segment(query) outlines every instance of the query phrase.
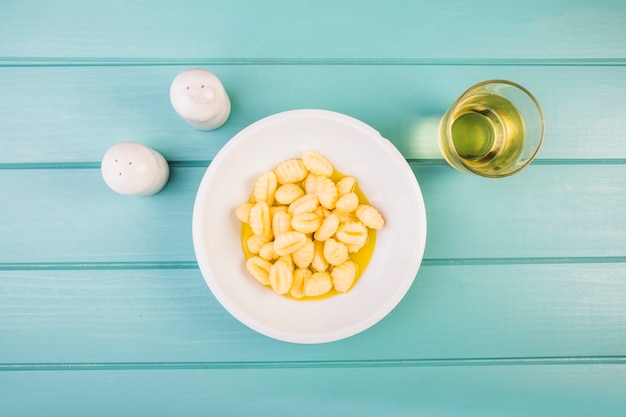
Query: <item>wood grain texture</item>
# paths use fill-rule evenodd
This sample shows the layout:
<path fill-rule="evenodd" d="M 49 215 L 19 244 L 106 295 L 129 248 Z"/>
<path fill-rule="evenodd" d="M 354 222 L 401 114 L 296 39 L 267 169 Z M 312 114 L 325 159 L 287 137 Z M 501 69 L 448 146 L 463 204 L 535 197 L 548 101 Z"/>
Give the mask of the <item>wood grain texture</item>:
<path fill-rule="evenodd" d="M 289 369 L 247 370 L 81 371 L 0 373 L 0 382 L 5 388 L 0 394 L 0 412 L 6 411 L 17 417 L 34 417 L 60 414 L 68 416 L 107 416 L 131 409 L 136 416 L 175 415 L 195 416 L 218 415 L 249 415 L 252 408 L 257 415 L 292 416 L 296 413 L 302 416 L 336 415 L 347 416 L 376 415 L 410 417 L 418 415 L 441 416 L 514 417 L 563 415 L 581 417 L 599 414 L 608 417 L 621 417 L 626 404 L 622 394 L 626 387 L 624 378 L 625 366 L 543 366 L 452 367 L 417 368 L 411 367 L 294 370 Z M 29 392 L 37 392 L 38 401 L 32 401 Z M 81 401 L 76 401 L 75 392 L 81 392 Z"/>
<path fill-rule="evenodd" d="M 0 30 L 0 49 L 6 57 L 177 58 L 181 59 L 216 58 L 356 58 L 391 59 L 546 58 L 623 58 L 626 51 L 626 7 L 622 1 L 555 1 L 548 3 L 537 0 L 522 3 L 511 0 L 502 1 L 495 7 L 489 3 L 456 2 L 452 4 L 405 0 L 388 3 L 372 2 L 355 7 L 352 1 L 335 1 L 277 0 L 270 4 L 246 0 L 228 1 L 181 1 L 166 0 L 129 2 L 117 0 L 98 5 L 86 4 L 72 0 L 40 4 L 35 7 L 25 7 L 19 2 L 3 2 L 2 11 L 5 22 Z"/>
<path fill-rule="evenodd" d="M 373 328 L 346 340 L 320 345 L 296 345 L 277 341 L 258 334 L 239 323 L 224 310 L 210 292 L 197 269 L 181 270 L 174 269 L 18 271 L 0 271 L 0 293 L 4 294 L 0 310 L 0 339 L 2 343 L 2 362 L 6 363 L 43 364 L 85 363 L 106 367 L 106 363 L 157 363 L 156 368 L 194 362 L 237 368 L 258 362 L 264 363 L 334 361 L 369 361 L 373 363 L 391 361 L 449 361 L 453 364 L 471 358 L 499 364 L 510 358 L 560 358 L 574 361 L 598 357 L 623 357 L 626 339 L 623 329 L 626 311 L 622 301 L 626 295 L 625 263 L 542 265 L 480 265 L 422 266 L 410 291 L 394 311 Z"/>
<path fill-rule="evenodd" d="M 369 1 L 140 0 L 25 2 L 0 2 L 0 221 L 0 416 L 78 415 L 199 415 L 484 416 L 624 416 L 626 385 L 626 209 L 626 2 L 615 0 L 465 2 Z M 407 157 L 424 193 L 429 224 L 425 260 L 408 295 L 382 322 L 351 338 L 321 345 L 296 345 L 265 338 L 236 321 L 213 297 L 195 264 L 191 235 L 191 215 L 196 191 L 206 167 L 227 141 L 247 125 L 273 113 L 298 108 L 321 108 L 349 114 L 373 126 Z M 432 149 L 440 116 L 467 87 L 490 78 L 512 79 L 533 91 L 546 115 L 546 140 L 537 160 L 521 174 L 495 181 L 460 174 L 435 157 Z M 109 191 L 100 175 L 99 162 L 110 145 L 131 139 L 159 150 L 171 162 L 171 179 L 164 191 L 150 198 L 128 198 Z M 221 130 L 197 132 L 174 113 L 167 93 L 174 76 L 190 66 L 210 69 L 223 81 L 233 104 L 231 117 Z"/>
<path fill-rule="evenodd" d="M 614 225 L 626 223 L 626 165 L 532 165 L 516 176 L 496 181 L 461 174 L 446 165 L 413 164 L 413 169 L 422 189 L 427 210 L 428 228 L 425 257 L 431 259 L 623 256 L 626 251 L 626 229 Z M 0 263 L 23 262 L 119 262 L 194 261 L 191 230 L 191 217 L 196 192 L 205 168 L 173 168 L 170 181 L 162 192 L 150 198 L 131 198 L 113 193 L 103 182 L 99 169 L 0 170 L 0 188 L 5 190 L 6 199 L 0 209 L 0 234 L 5 237 L 0 254 Z"/>
<path fill-rule="evenodd" d="M 64 163 L 99 162 L 108 148 L 121 141 L 137 141 L 159 150 L 169 161 L 211 160 L 226 141 L 248 125 L 273 113 L 300 108 L 321 108 L 346 113 L 369 124 L 394 143 L 406 158 L 430 158 L 421 149 L 436 147 L 438 122 L 445 111 L 466 88 L 485 79 L 501 78 L 514 80 L 531 89 L 544 109 L 546 128 L 545 141 L 538 159 L 626 159 L 626 146 L 622 132 L 626 131 L 626 105 L 622 94 L 626 87 L 623 67 L 548 67 L 540 66 L 326 65 L 221 65 L 205 67 L 220 76 L 232 100 L 232 116 L 221 129 L 209 132 L 195 130 L 175 113 L 169 101 L 169 87 L 174 77 L 186 67 L 178 66 L 132 67 L 70 67 L 0 68 L 0 96 L 0 124 L 4 127 L 0 139 L 0 164 L 55 162 Z M 591 108 L 597 116 L 589 118 Z"/>

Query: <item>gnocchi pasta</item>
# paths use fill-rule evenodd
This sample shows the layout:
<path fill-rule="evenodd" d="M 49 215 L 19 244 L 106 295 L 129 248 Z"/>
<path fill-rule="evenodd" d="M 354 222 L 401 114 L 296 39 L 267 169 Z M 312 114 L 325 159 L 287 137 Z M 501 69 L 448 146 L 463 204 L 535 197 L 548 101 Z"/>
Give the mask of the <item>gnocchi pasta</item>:
<path fill-rule="evenodd" d="M 290 159 L 280 163 L 272 170 L 260 174 L 255 181 L 250 200 L 236 207 L 234 211 L 235 217 L 248 226 L 243 236 L 244 252 L 246 256 L 246 268 L 251 277 L 276 292 L 297 299 L 322 296 L 333 293 L 345 293 L 353 287 L 360 274 L 358 258 L 375 236 L 376 231 L 384 227 L 384 219 L 381 213 L 359 194 L 356 177 L 339 175 L 329 160 L 316 151 L 306 150 L 300 158 Z"/>

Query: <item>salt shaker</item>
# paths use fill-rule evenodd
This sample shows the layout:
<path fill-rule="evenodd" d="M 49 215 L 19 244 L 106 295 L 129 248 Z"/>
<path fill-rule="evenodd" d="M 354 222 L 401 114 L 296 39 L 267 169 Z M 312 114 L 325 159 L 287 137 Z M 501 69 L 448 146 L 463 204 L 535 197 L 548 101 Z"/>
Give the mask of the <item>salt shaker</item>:
<path fill-rule="evenodd" d="M 167 162 L 161 154 L 150 148 L 135 142 L 121 142 L 111 147 L 105 154 L 101 163 L 101 170 L 103 179 L 112 190 L 125 195 L 141 195 L 146 196 L 158 193 L 166 184 L 169 178 L 169 167 Z"/>
<path fill-rule="evenodd" d="M 191 125 L 200 130 L 213 130 L 222 126 L 229 117 L 231 108 L 229 97 L 217 76 L 206 70 L 198 68 L 192 68 L 179 73 L 172 82 L 170 89 L 170 101 L 176 112 Z"/>

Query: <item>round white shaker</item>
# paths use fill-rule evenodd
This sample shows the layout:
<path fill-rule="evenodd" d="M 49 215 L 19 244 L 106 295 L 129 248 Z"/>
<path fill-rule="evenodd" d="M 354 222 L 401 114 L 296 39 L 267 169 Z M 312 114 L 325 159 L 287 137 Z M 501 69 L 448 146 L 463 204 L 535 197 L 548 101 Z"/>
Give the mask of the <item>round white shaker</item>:
<path fill-rule="evenodd" d="M 230 116 L 231 105 L 228 95 L 219 79 L 212 73 L 206 70 L 198 68 L 192 68 L 179 73 L 172 82 L 170 89 L 170 97 L 171 103 L 177 113 L 195 128 L 202 130 L 213 130 L 222 126 Z"/>
<path fill-rule="evenodd" d="M 146 196 L 156 194 L 165 186 L 169 178 L 169 167 L 167 162 L 161 154 L 154 150 L 141 144 L 133 142 L 121 142 L 111 147 L 105 154 L 101 163 L 101 170 L 103 179 L 110 188 L 118 193 L 125 195 L 142 195 Z"/>

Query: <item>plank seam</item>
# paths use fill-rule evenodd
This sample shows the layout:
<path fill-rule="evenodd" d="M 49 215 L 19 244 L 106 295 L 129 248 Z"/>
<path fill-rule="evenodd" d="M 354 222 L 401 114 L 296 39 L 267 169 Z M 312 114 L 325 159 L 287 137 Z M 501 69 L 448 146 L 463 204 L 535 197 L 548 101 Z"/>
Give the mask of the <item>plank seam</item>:
<path fill-rule="evenodd" d="M 507 58 L 371 58 L 365 57 L 343 58 L 321 57 L 306 58 L 290 57 L 273 57 L 241 58 L 225 57 L 203 58 L 143 58 L 121 57 L 21 57 L 0 57 L 0 67 L 96 67 L 137 66 L 216 66 L 229 65 L 298 66 L 302 65 L 337 66 L 453 66 L 600 66 L 626 66 L 626 58 Z"/>
<path fill-rule="evenodd" d="M 127 262 L 0 262 L 0 271 L 26 271 L 49 270 L 128 270 L 151 269 L 199 269 L 197 261 L 129 261 Z M 424 258 L 421 266 L 481 266 L 514 265 L 538 265 L 561 264 L 601 264 L 626 263 L 626 256 L 599 256 L 595 257 L 521 257 L 487 258 Z"/>
<path fill-rule="evenodd" d="M 43 161 L 41 162 L 26 162 L 0 163 L 0 170 L 56 170 L 91 169 L 100 169 L 102 162 L 88 161 L 64 162 Z M 575 158 L 565 158 L 561 159 L 553 158 L 547 159 L 536 159 L 531 163 L 534 165 L 626 165 L 626 158 L 595 158 L 591 159 Z M 167 163 L 173 168 L 207 168 L 210 164 L 212 160 L 172 160 Z M 406 158 L 407 163 L 412 166 L 445 165 L 448 163 L 443 159 L 428 159 Z"/>
<path fill-rule="evenodd" d="M 158 370 L 202 370 L 229 369 L 233 370 L 252 369 L 260 370 L 265 369 L 318 369 L 375 368 L 414 367 L 455 367 L 500 366 L 551 366 L 574 365 L 626 365 L 626 356 L 549 356 L 545 357 L 462 358 L 434 359 L 397 359 L 375 360 L 330 360 L 308 361 L 219 361 L 173 362 L 78 362 L 56 363 L 0 363 L 0 371 L 8 372 L 13 371 L 119 371 Z"/>
<path fill-rule="evenodd" d="M 135 262 L 129 261 L 127 262 L 8 262 L 0 263 L 0 271 L 24 271 L 47 270 L 111 270 L 166 269 L 198 269 L 198 264 L 194 261 L 137 261 Z"/>

